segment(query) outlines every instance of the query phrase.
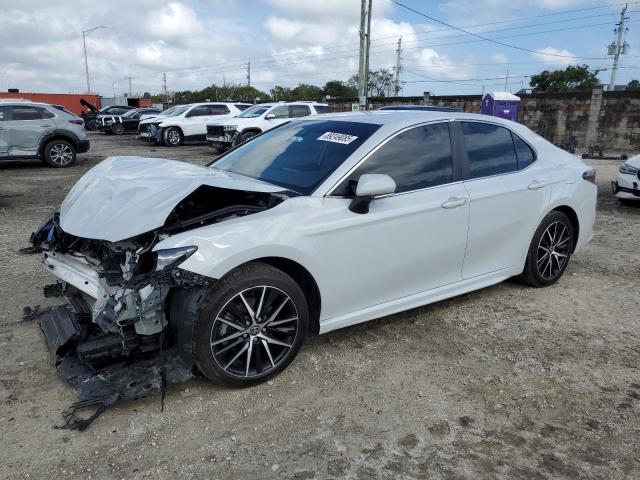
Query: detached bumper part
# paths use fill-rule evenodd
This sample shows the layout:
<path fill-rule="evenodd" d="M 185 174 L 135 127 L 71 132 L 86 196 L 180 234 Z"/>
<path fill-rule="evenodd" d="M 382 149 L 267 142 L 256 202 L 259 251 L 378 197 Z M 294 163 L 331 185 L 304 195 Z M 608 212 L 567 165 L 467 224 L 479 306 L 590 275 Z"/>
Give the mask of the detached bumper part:
<path fill-rule="evenodd" d="M 191 364 L 182 359 L 174 347 L 164 349 L 158 345 L 140 345 L 135 337 L 110 336 L 102 334 L 91 336 L 87 331 L 91 327 L 89 318 L 74 313 L 69 305 L 51 308 L 40 312 L 38 322 L 52 362 L 56 367 L 61 378 L 72 385 L 80 400 L 63 413 L 66 423 L 59 428 L 77 429 L 83 430 L 117 400 L 133 400 L 162 392 L 166 386 L 188 380 L 193 376 Z M 117 358 L 126 350 L 130 351 L 135 349 L 142 354 L 147 350 L 159 350 L 149 355 L 123 355 L 121 361 L 102 366 L 107 359 Z M 76 416 L 80 411 L 90 407 L 96 407 L 96 411 L 89 417 L 85 419 Z M 165 339 L 160 336 L 159 342 L 163 344 Z"/>

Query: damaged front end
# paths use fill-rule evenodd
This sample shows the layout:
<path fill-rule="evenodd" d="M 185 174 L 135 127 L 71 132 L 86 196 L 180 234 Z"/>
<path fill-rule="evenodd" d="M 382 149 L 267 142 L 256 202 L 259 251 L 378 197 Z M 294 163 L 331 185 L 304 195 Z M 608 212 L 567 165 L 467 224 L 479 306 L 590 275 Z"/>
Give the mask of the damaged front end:
<path fill-rule="evenodd" d="M 57 212 L 38 230 L 32 234 L 32 246 L 43 250 L 43 263 L 58 279 L 58 283 L 46 286 L 43 291 L 47 297 L 66 297 L 70 303 L 38 312 L 38 322 L 51 358 L 62 378 L 73 386 L 80 399 L 65 416 L 66 427 L 83 429 L 95 418 L 81 419 L 75 416 L 76 408 L 94 406 L 98 414 L 118 399 L 131 400 L 162 392 L 166 385 L 187 380 L 192 377 L 192 362 L 190 349 L 181 348 L 176 338 L 190 335 L 191 324 L 174 322 L 170 328 L 167 310 L 167 298 L 174 288 L 207 287 L 214 280 L 178 269 L 179 264 L 195 252 L 196 247 L 151 251 L 161 236 L 155 233 L 120 242 L 111 242 L 78 238 L 61 230 Z"/>
<path fill-rule="evenodd" d="M 158 243 L 177 233 L 270 209 L 285 199 L 286 195 L 235 190 L 202 185 L 191 192 L 173 208 L 162 225 L 154 230 L 119 241 L 101 240 L 76 236 L 62 229 L 60 212 L 53 213 L 30 237 L 31 250 L 42 251 L 44 266 L 58 278 L 58 283 L 43 288 L 46 297 L 66 297 L 68 304 L 33 312 L 31 316 L 37 319 L 52 361 L 62 378 L 73 386 L 81 400 L 64 413 L 66 422 L 64 428 L 84 429 L 110 405 L 118 399 L 131 400 L 163 392 L 167 385 L 184 381 L 192 377 L 193 319 L 181 315 L 179 304 L 189 295 L 199 295 L 202 290 L 212 285 L 216 280 L 180 268 L 181 264 L 198 250 L 196 246 L 153 250 Z M 95 407 L 95 413 L 85 420 L 76 414 L 85 407 Z"/>

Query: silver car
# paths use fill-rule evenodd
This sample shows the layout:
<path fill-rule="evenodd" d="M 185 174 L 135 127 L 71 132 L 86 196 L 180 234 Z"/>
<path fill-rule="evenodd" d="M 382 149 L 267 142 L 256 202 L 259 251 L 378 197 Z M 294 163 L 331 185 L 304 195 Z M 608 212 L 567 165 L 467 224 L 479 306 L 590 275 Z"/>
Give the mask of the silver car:
<path fill-rule="evenodd" d="M 84 122 L 80 117 L 51 105 L 19 100 L 0 103 L 0 159 L 17 158 L 39 158 L 52 167 L 68 167 L 75 162 L 76 154 L 88 151 L 90 147 L 90 143 L 84 131 Z"/>

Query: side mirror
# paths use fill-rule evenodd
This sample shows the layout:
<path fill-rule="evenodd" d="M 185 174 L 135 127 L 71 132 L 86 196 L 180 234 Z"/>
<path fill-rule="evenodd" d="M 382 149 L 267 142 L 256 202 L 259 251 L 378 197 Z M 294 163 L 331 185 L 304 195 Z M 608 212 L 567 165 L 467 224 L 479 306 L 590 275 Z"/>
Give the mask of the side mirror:
<path fill-rule="evenodd" d="M 265 118 L 267 120 L 275 119 L 276 118 L 275 114 L 271 113 L 270 113 L 266 115 Z"/>
<path fill-rule="evenodd" d="M 364 214 L 369 212 L 369 204 L 374 197 L 391 194 L 395 192 L 396 187 L 396 183 L 389 175 L 383 174 L 363 174 L 358 180 L 356 188 L 356 196 L 349 205 L 349 210 L 355 213 Z"/>

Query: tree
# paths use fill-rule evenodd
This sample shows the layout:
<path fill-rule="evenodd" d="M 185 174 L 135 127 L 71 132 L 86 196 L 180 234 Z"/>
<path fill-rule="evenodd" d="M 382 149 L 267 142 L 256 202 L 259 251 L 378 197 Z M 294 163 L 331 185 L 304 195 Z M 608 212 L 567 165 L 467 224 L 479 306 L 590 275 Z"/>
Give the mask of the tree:
<path fill-rule="evenodd" d="M 626 87 L 626 90 L 631 90 L 635 91 L 640 90 L 640 81 L 639 81 L 635 79 L 629 82 Z"/>
<path fill-rule="evenodd" d="M 577 65 L 575 66 L 567 66 L 564 70 L 544 71 L 531 77 L 530 84 L 534 91 L 539 92 L 563 92 L 572 91 L 589 90 L 599 84 L 597 76 L 598 71 L 593 72 L 589 71 L 588 65 Z"/>
<path fill-rule="evenodd" d="M 369 71 L 367 84 L 367 96 L 379 97 L 383 97 L 391 94 L 392 91 L 395 91 L 396 84 L 393 73 L 387 69 L 381 69 L 374 71 Z M 357 90 L 358 80 L 358 74 L 351 77 L 348 83 L 351 87 L 355 87 Z"/>
<path fill-rule="evenodd" d="M 250 86 L 230 83 L 225 82 L 221 85 L 214 84 L 199 91 L 192 91 L 188 90 L 175 92 L 175 104 L 183 104 L 207 101 L 237 101 L 254 102 L 258 97 L 262 101 L 269 101 L 271 96 L 267 93 Z"/>
<path fill-rule="evenodd" d="M 315 85 L 303 84 L 302 83 L 297 86 L 293 88 L 291 92 L 294 100 L 321 100 L 323 96 L 323 89 Z"/>
<path fill-rule="evenodd" d="M 322 89 L 325 96 L 328 95 L 332 98 L 350 98 L 357 97 L 357 87 L 351 86 L 346 82 L 338 80 L 333 80 L 326 83 Z"/>

